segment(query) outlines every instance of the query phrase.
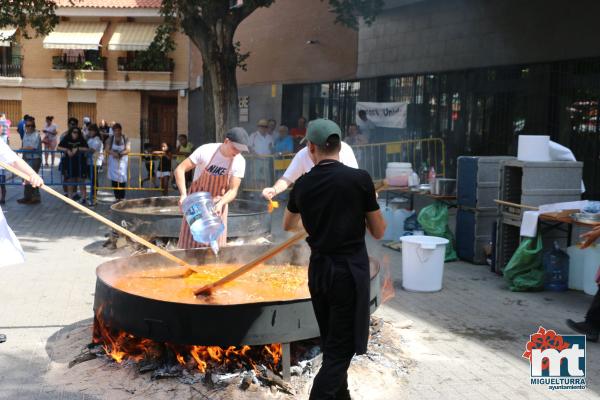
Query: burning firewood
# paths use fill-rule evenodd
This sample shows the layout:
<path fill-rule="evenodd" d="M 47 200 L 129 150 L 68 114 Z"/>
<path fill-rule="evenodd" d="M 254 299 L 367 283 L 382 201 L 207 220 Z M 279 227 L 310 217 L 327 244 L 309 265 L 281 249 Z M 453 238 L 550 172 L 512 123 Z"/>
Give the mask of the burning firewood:
<path fill-rule="evenodd" d="M 262 366 L 260 368 L 259 366 L 260 374 L 258 375 L 258 379 L 267 385 L 272 387 L 275 386 L 281 390 L 286 394 L 295 395 L 293 388 L 279 376 L 274 373 L 270 370 Z"/>

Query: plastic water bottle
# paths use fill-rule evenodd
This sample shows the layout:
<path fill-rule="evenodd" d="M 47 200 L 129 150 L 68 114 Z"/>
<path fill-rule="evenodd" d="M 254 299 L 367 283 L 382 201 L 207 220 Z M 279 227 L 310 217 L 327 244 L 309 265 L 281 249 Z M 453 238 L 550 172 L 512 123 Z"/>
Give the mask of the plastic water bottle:
<path fill-rule="evenodd" d="M 546 290 L 553 291 L 565 291 L 568 289 L 569 273 L 569 258 L 568 254 L 561 250 L 558 243 L 554 241 L 554 245 L 552 250 L 544 254 L 543 260 L 543 264 L 545 272 L 545 278 L 544 285 Z"/>
<path fill-rule="evenodd" d="M 182 211 L 190 227 L 190 230 L 195 241 L 201 243 L 208 243 L 215 254 L 218 254 L 219 248 L 217 240 L 224 231 L 224 225 L 221 219 L 215 212 L 212 197 L 209 192 L 198 192 L 190 195 L 185 199 L 182 205 Z"/>

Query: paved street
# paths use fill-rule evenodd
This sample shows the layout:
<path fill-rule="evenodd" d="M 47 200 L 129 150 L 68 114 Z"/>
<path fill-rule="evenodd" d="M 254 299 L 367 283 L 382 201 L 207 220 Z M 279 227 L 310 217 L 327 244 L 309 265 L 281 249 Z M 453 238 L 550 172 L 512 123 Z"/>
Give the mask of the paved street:
<path fill-rule="evenodd" d="M 431 294 L 410 293 L 400 289 L 401 253 L 386 249 L 377 243 L 369 242 L 370 252 L 393 268 L 397 295 L 377 312 L 379 316 L 406 326 L 402 331 L 402 349 L 412 361 L 405 379 L 405 389 L 396 397 L 410 399 L 495 399 L 600 398 L 600 345 L 591 343 L 587 350 L 588 390 L 580 393 L 552 393 L 542 388 L 533 389 L 529 383 L 529 365 L 521 356 L 529 335 L 541 325 L 568 335 L 564 320 L 569 317 L 581 318 L 592 297 L 577 292 L 557 293 L 512 293 L 507 291 L 502 280 L 490 273 L 487 267 L 458 263 L 447 264 L 443 291 Z M 0 290 L 0 332 L 8 334 L 8 341 L 0 346 L 0 399 L 79 399 L 91 397 L 70 389 L 68 385 L 57 385 L 48 377 L 50 371 L 71 361 L 55 357 L 50 350 L 49 340 L 63 328 L 89 324 L 91 318 L 96 266 L 108 258 L 91 254 L 83 248 L 91 245 L 97 247 L 107 230 L 94 221 L 43 194 L 43 203 L 39 206 L 20 206 L 14 201 L 21 195 L 15 187 L 9 187 L 8 203 L 4 208 L 7 218 L 21 240 L 28 257 L 27 265 L 3 268 Z M 351 387 L 360 388 L 360 377 L 351 376 Z"/>

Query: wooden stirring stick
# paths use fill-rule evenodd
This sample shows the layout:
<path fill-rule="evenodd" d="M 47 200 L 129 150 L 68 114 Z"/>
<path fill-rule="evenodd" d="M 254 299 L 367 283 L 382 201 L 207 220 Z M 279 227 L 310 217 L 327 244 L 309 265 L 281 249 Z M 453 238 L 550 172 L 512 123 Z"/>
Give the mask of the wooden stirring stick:
<path fill-rule="evenodd" d="M 204 295 L 210 295 L 216 287 L 221 286 L 234 280 L 240 276 L 246 273 L 258 265 L 271 258 L 296 242 L 308 236 L 306 232 L 302 231 L 289 238 L 289 239 L 277 246 L 269 250 L 233 272 L 218 280 L 193 291 L 195 296 Z M 387 182 L 384 180 L 375 187 L 375 191 L 379 192 L 387 186 Z"/>
<path fill-rule="evenodd" d="M 197 272 L 194 268 L 183 260 L 173 255 L 167 251 L 157 246 L 106 218 L 75 201 L 59 193 L 50 187 L 42 184 L 41 189 L 63 201 L 106 225 L 148 248 L 183 267 L 187 268 L 187 271 L 182 274 L 183 277 L 188 276 L 196 272 Z M 11 166 L 0 161 L 0 167 L 5 169 L 26 181 L 29 181 L 29 177 L 25 174 Z"/>

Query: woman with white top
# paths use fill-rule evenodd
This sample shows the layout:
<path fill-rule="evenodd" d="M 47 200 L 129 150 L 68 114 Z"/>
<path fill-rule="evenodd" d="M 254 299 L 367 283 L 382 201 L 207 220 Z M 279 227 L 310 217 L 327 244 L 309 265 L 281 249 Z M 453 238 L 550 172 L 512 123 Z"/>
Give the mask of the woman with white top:
<path fill-rule="evenodd" d="M 48 160 L 50 155 L 51 162 L 50 166 L 54 166 L 55 159 L 55 155 L 54 151 L 56 151 L 58 144 L 58 140 L 57 125 L 53 123 L 54 116 L 47 116 L 45 125 L 43 129 L 44 137 L 42 141 L 44 145 L 44 150 L 48 151 L 44 154 L 45 162 L 45 166 L 49 168 Z"/>
<path fill-rule="evenodd" d="M 99 127 L 95 124 L 91 124 L 88 129 L 88 137 L 87 141 L 88 147 L 88 154 L 87 158 L 88 166 L 91 182 L 91 193 L 92 193 L 89 205 L 94 205 L 96 197 L 96 189 L 97 175 L 101 170 L 104 158 L 104 147 Z"/>
<path fill-rule="evenodd" d="M 40 133 L 36 130 L 36 126 L 34 118 L 30 118 L 25 121 L 25 132 L 22 140 L 23 160 L 37 173 L 39 172 L 42 162 L 42 142 Z M 40 203 L 41 199 L 39 188 L 34 188 L 29 184 L 24 185 L 24 193 L 23 198 L 16 200 L 20 204 L 36 204 Z"/>
<path fill-rule="evenodd" d="M 24 262 L 24 252 L 18 240 L 13 232 L 8 225 L 0 207 L 0 267 Z M 38 188 L 43 185 L 43 180 L 32 168 L 15 153 L 10 148 L 3 140 L 0 140 L 0 161 L 13 167 L 29 176 L 29 182 L 33 187 Z M 6 341 L 6 336 L 0 334 L 0 343 Z"/>
<path fill-rule="evenodd" d="M 123 135 L 121 123 L 114 123 L 112 127 L 113 135 L 108 138 L 105 144 L 105 150 L 108 155 L 108 178 L 111 180 L 116 202 L 123 200 L 125 197 L 125 187 L 127 186 L 128 178 L 128 155 L 130 152 L 130 143 L 127 137 Z"/>

